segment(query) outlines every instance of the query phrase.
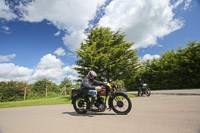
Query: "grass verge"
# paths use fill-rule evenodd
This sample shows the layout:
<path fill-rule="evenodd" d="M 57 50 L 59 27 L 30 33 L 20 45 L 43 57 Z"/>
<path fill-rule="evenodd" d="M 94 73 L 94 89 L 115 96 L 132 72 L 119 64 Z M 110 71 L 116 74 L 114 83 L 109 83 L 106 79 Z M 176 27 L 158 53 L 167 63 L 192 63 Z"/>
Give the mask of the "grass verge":
<path fill-rule="evenodd" d="M 16 107 L 31 106 L 46 105 L 64 104 L 68 104 L 71 103 L 71 97 L 69 96 L 65 96 L 67 97 L 63 97 L 49 98 L 38 99 L 32 100 L 18 101 L 8 102 L 4 102 L 0 103 L 0 108 L 5 108 Z M 132 98 L 136 97 L 136 95 L 134 94 L 128 94 L 129 97 Z"/>

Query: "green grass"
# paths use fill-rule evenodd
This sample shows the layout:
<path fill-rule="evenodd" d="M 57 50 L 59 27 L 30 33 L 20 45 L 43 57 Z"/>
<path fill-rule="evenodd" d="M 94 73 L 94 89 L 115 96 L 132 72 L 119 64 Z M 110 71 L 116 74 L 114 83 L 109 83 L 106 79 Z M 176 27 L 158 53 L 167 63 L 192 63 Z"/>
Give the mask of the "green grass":
<path fill-rule="evenodd" d="M 63 97 L 59 98 L 60 97 L 52 98 L 48 98 L 38 99 L 32 100 L 18 101 L 8 102 L 4 102 L 0 103 L 0 108 L 5 108 L 14 107 L 29 106 L 45 105 L 61 104 L 64 104 L 71 103 L 71 101 L 70 96 L 65 96 L 67 97 Z"/>
<path fill-rule="evenodd" d="M 129 98 L 134 98 L 138 96 L 135 94 L 128 94 Z"/>
<path fill-rule="evenodd" d="M 71 103 L 71 97 L 69 96 L 65 96 L 67 97 L 62 97 L 50 98 L 36 99 L 32 100 L 18 101 L 8 102 L 4 102 L 0 103 L 0 108 L 6 108 L 15 107 L 30 106 L 44 105 L 48 105 L 63 104 L 67 104 Z M 134 94 L 128 94 L 129 97 L 132 98 L 136 97 L 136 95 Z"/>

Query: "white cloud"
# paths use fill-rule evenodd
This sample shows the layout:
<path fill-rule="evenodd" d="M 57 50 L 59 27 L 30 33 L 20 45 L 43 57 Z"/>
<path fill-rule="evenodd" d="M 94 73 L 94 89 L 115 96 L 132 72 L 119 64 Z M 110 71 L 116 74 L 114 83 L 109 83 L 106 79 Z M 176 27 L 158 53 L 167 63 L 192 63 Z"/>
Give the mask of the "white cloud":
<path fill-rule="evenodd" d="M 43 56 L 35 69 L 32 77 L 34 81 L 37 80 L 39 80 L 45 78 L 55 82 L 63 81 L 62 80 L 69 75 L 73 75 L 73 79 L 76 79 L 77 75 L 75 74 L 77 74 L 73 68 L 73 66 L 64 66 L 64 64 L 61 60 L 56 58 L 57 57 L 51 54 L 46 54 L 48 55 Z"/>
<path fill-rule="evenodd" d="M 55 33 L 54 36 L 59 36 L 61 32 L 59 31 Z"/>
<path fill-rule="evenodd" d="M 71 66 L 66 66 L 63 68 L 65 72 L 70 72 L 72 74 L 78 75 L 77 71 L 73 68 L 78 67 L 77 65 L 73 65 Z"/>
<path fill-rule="evenodd" d="M 179 7 L 178 6 L 183 3 L 184 0 L 178 0 L 173 6 L 172 4 L 173 8 Z"/>
<path fill-rule="evenodd" d="M 51 54 L 46 54 L 48 55 L 43 56 L 40 61 L 34 69 L 30 69 L 26 67 L 20 66 L 18 66 L 12 63 L 0 63 L 0 81 L 11 81 L 9 80 L 17 81 L 21 81 L 25 82 L 32 83 L 38 80 L 45 78 L 54 82 L 57 83 L 61 82 L 65 77 L 68 77 L 73 80 L 78 79 L 78 73 L 73 69 L 75 66 L 76 65 L 68 66 L 64 65 L 64 63 L 59 59 L 55 56 Z"/>
<path fill-rule="evenodd" d="M 88 24 L 91 19 L 93 19 L 97 9 L 100 5 L 104 4 L 106 0 L 83 0 L 85 1 L 77 0 L 79 1 L 71 0 L 62 0 L 56 1 L 50 0 L 52 1 L 46 0 L 35 0 L 26 6 L 22 4 L 17 8 L 22 12 L 23 16 L 21 20 L 31 22 L 40 22 L 45 19 L 52 23 L 54 25 L 60 30 L 64 30 L 67 31 L 64 37 L 63 36 L 63 40 L 66 46 L 72 51 L 79 47 L 80 44 L 83 40 L 85 36 L 84 31 L 87 27 L 88 29 Z"/>
<path fill-rule="evenodd" d="M 76 58 L 77 57 L 75 52 L 67 52 L 66 54 L 68 58 Z"/>
<path fill-rule="evenodd" d="M 61 47 L 59 48 L 57 48 L 56 51 L 53 52 L 59 56 L 63 56 L 66 55 L 65 50 Z"/>
<path fill-rule="evenodd" d="M 73 66 L 66 66 L 62 69 L 67 73 L 70 73 L 70 75 L 65 76 L 69 78 L 72 80 L 76 80 L 79 79 L 78 76 L 79 75 L 75 69 L 74 68 L 78 66 L 75 65 L 71 65 Z"/>
<path fill-rule="evenodd" d="M 43 56 L 37 66 L 34 71 L 33 78 L 33 79 L 38 80 L 45 78 L 49 79 L 50 80 L 55 81 L 60 80 L 60 79 L 64 73 L 63 74 L 62 66 L 64 65 L 62 61 L 61 60 L 56 58 L 56 56 L 50 54 L 46 54 L 48 55 Z"/>
<path fill-rule="evenodd" d="M 4 0 L 0 0 L 0 18 L 6 19 L 7 21 L 11 20 L 15 18 L 17 18 L 17 17 L 9 7 L 10 6 L 6 5 Z"/>
<path fill-rule="evenodd" d="M 62 60 L 55 58 L 57 57 L 51 54 L 46 54 L 48 55 L 43 56 L 37 66 L 36 69 L 42 69 L 55 68 L 59 68 L 63 65 L 65 64 L 61 61 Z"/>
<path fill-rule="evenodd" d="M 1 55 L 0 56 L 0 62 L 6 62 L 10 61 L 10 60 L 15 58 L 16 56 L 16 54 L 12 54 L 8 55 L 3 55 L 5 56 Z"/>
<path fill-rule="evenodd" d="M 69 50 L 73 51 L 79 48 L 80 44 L 83 40 L 83 39 L 87 37 L 85 36 L 87 35 L 83 34 L 84 30 L 79 30 L 81 31 L 74 31 L 70 33 L 72 34 L 67 34 L 62 38 L 64 43 L 69 49 Z"/>
<path fill-rule="evenodd" d="M 141 60 L 143 62 L 149 60 L 158 59 L 162 56 L 158 55 L 155 55 L 145 54 Z"/>
<path fill-rule="evenodd" d="M 179 0 L 173 5 L 171 6 L 174 8 L 176 8 L 183 3 L 184 3 L 184 7 L 183 10 L 185 11 L 190 7 L 192 0 Z"/>
<path fill-rule="evenodd" d="M 174 16 L 173 9 L 180 5 L 184 0 L 179 0 L 173 5 L 170 4 L 170 0 L 161 1 L 159 0 L 148 0 L 150 1 L 142 0 L 113 0 L 105 9 L 105 14 L 100 20 L 99 24 L 103 26 L 108 26 L 115 30 L 121 29 L 127 34 L 126 39 L 128 41 L 135 41 L 136 43 L 132 48 L 137 49 L 135 48 L 147 47 L 150 45 L 157 45 L 157 39 L 165 36 L 176 30 L 177 30 L 183 27 L 183 20 L 175 19 Z M 83 31 L 88 27 L 89 21 L 93 19 L 96 12 L 99 8 L 100 5 L 104 4 L 106 0 L 87 0 L 78 2 L 73 0 L 62 0 L 56 1 L 42 0 L 35 0 L 25 6 L 22 3 L 18 8 L 21 12 L 23 17 L 19 19 L 23 21 L 34 22 L 40 22 L 45 19 L 54 25 L 60 30 L 62 30 L 66 31 L 66 34 L 62 38 L 64 43 L 68 48 L 69 50 L 73 51 L 80 46 L 81 41 L 83 41 L 86 36 Z M 10 13 L 13 14 L 6 4 L 1 0 L 4 9 Z M 192 0 L 186 0 L 184 9 L 186 10 L 190 4 Z M 57 36 L 61 35 L 59 30 L 58 32 L 53 35 Z"/>
<path fill-rule="evenodd" d="M 126 33 L 127 35 L 125 39 L 131 42 L 133 41 L 137 43 L 132 47 L 134 49 L 143 47 L 143 49 L 151 45 L 157 45 L 157 40 L 183 27 L 184 21 L 180 19 L 176 19 L 173 10 L 185 1 L 181 0 L 177 0 L 173 6 L 170 0 L 163 0 L 165 1 L 157 0 L 114 0 L 110 2 L 110 3 L 105 9 L 105 14 L 100 20 L 99 24 L 103 26 L 109 26 L 114 30 L 118 30 L 120 29 Z M 79 47 L 81 42 L 86 38 L 84 31 L 88 26 L 90 20 L 94 19 L 96 11 L 100 9 L 98 8 L 106 2 L 106 0 L 86 0 L 82 1 L 78 0 L 59 0 L 55 1 L 43 0 L 35 0 L 27 4 L 21 4 L 15 8 L 21 12 L 22 17 L 18 18 L 22 21 L 35 22 L 40 22 L 46 20 L 57 27 L 59 31 L 53 35 L 60 36 L 60 29 L 66 32 L 62 38 L 64 43 L 69 50 L 73 51 Z M 17 17 L 4 1 L 0 0 L 0 18 L 4 18 L 7 20 L 11 20 Z M 188 8 L 192 0 L 186 0 L 185 3 L 184 10 L 188 9 Z"/>
<path fill-rule="evenodd" d="M 187 0 L 185 1 L 184 10 L 187 10 L 189 7 L 192 1 L 193 0 Z"/>
<path fill-rule="evenodd" d="M 33 70 L 26 67 L 20 66 L 18 66 L 12 63 L 1 63 L 0 66 L 0 81 L 11 81 L 9 80 L 18 81 L 22 81 L 29 82 L 27 81 L 31 80 L 31 75 L 33 71 Z"/>
<path fill-rule="evenodd" d="M 9 31 L 9 27 L 7 26 L 2 26 L 2 27 L 5 31 Z"/>
<path fill-rule="evenodd" d="M 149 1 L 143 0 L 114 0 L 106 7 L 105 11 L 105 15 L 100 19 L 99 24 L 102 26 L 108 26 L 112 28 L 114 30 L 118 30 L 120 29 L 127 34 L 126 38 L 124 38 L 128 41 L 133 42 L 134 40 L 135 44 L 131 47 L 134 49 L 141 48 L 145 48 L 151 45 L 156 45 L 157 43 L 157 39 L 165 36 L 183 27 L 183 21 L 179 19 L 174 19 L 173 7 L 170 3 L 170 0 L 163 0 L 165 1 L 157 0 L 147 0 Z"/>

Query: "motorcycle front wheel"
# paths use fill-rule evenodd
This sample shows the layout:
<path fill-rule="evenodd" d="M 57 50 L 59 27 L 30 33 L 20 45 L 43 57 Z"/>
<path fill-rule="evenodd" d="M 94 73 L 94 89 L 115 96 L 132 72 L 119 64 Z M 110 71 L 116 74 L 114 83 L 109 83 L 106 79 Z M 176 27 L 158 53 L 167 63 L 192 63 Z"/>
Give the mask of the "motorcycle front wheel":
<path fill-rule="evenodd" d="M 74 109 L 78 114 L 83 114 L 87 113 L 87 110 L 86 110 L 88 106 L 89 103 L 88 103 L 84 97 L 77 95 L 79 96 L 74 97 L 72 101 Z"/>
<path fill-rule="evenodd" d="M 150 87 L 149 89 L 147 86 L 146 91 L 146 95 L 149 96 L 151 95 Z"/>
<path fill-rule="evenodd" d="M 111 103 L 110 103 L 112 110 L 116 113 L 121 115 L 125 115 L 129 113 L 131 111 L 132 105 L 130 98 L 125 94 L 123 93 L 116 93 L 114 97 L 111 99 Z"/>

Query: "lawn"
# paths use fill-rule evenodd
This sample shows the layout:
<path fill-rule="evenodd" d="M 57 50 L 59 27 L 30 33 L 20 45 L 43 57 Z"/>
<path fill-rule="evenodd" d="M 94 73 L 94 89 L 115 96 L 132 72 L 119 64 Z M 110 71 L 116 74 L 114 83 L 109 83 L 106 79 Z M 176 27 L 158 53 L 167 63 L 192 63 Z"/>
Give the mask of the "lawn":
<path fill-rule="evenodd" d="M 32 100 L 18 101 L 8 102 L 4 102 L 0 103 L 0 108 L 5 108 L 14 107 L 29 106 L 43 105 L 47 105 L 60 104 L 64 104 L 71 103 L 71 99 L 70 96 L 65 96 L 67 97 L 62 97 L 50 98 L 36 99 Z"/>
<path fill-rule="evenodd" d="M 63 104 L 70 104 L 71 102 L 71 97 L 69 96 L 65 96 L 67 97 L 63 97 L 47 98 L 39 99 L 29 100 L 21 101 L 5 102 L 1 102 L 0 104 L 0 108 L 6 108 L 15 107 L 30 106 L 44 105 L 48 105 Z M 136 97 L 136 95 L 134 94 L 128 94 L 130 98 Z"/>

